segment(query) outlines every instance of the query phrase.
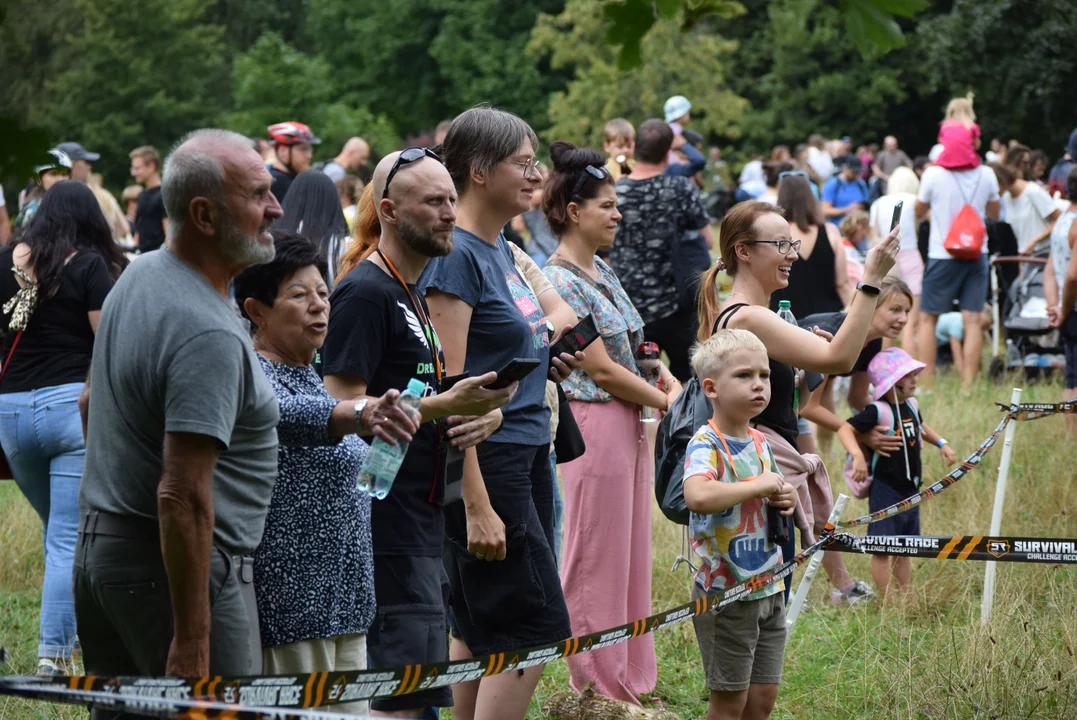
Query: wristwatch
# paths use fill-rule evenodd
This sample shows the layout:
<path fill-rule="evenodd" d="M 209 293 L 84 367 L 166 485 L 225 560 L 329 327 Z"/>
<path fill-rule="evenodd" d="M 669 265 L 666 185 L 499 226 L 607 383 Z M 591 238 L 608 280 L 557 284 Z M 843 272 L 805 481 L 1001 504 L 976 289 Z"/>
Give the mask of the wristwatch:
<path fill-rule="evenodd" d="M 355 422 L 356 432 L 366 429 L 362 420 L 362 414 L 367 406 L 369 400 L 365 398 L 356 402 L 354 409 Z"/>
<path fill-rule="evenodd" d="M 937 447 L 941 449 L 943 446 L 948 444 L 948 441 L 945 439 L 940 437 L 938 441 L 936 443 Z"/>
<path fill-rule="evenodd" d="M 863 282 L 858 282 L 856 286 L 856 290 L 861 291 L 872 296 L 878 296 L 882 290 L 877 286 L 867 284 Z"/>

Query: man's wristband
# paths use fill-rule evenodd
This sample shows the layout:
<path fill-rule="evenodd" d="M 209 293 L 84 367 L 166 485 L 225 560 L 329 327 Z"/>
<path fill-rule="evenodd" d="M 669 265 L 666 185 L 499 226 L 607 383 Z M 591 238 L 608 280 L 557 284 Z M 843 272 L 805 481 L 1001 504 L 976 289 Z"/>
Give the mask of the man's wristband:
<path fill-rule="evenodd" d="M 936 443 L 936 446 L 941 449 L 943 446 L 948 444 L 947 440 L 941 437 L 940 437 Z"/>
<path fill-rule="evenodd" d="M 356 402 L 354 408 L 354 412 L 356 432 L 358 433 L 369 428 L 363 425 L 362 414 L 367 406 L 369 400 L 365 398 Z"/>

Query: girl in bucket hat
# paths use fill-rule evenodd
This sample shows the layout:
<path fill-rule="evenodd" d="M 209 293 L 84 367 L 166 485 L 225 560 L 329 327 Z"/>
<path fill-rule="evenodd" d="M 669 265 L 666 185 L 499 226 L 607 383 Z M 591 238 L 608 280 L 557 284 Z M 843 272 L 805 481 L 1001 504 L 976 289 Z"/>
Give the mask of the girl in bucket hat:
<path fill-rule="evenodd" d="M 921 481 L 921 448 L 924 440 L 939 447 L 945 464 L 950 467 L 957 459 L 956 454 L 941 435 L 924 424 L 915 397 L 918 373 L 926 366 L 899 348 L 890 348 L 880 352 L 868 365 L 868 375 L 873 388 L 873 402 L 844 423 L 837 434 L 850 455 L 845 478 L 856 497 L 868 497 L 870 512 L 887 508 L 919 492 Z M 909 558 L 874 555 L 871 559 L 871 569 L 874 582 L 884 597 L 907 590 L 910 583 L 911 568 Z M 900 535 L 920 535 L 919 506 L 872 523 L 868 527 L 869 535 L 881 536 Z M 876 453 L 859 446 L 855 433 L 868 431 L 877 426 L 890 427 L 889 435 L 900 433 L 904 441 L 901 455 Z"/>

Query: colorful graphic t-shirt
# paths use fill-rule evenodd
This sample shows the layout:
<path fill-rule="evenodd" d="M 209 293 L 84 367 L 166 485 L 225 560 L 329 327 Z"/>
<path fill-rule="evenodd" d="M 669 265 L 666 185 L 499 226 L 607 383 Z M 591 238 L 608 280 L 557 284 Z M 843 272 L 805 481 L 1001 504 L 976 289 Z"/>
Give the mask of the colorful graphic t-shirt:
<path fill-rule="evenodd" d="M 695 578 L 696 584 L 707 593 L 723 591 L 759 573 L 775 568 L 783 562 L 781 548 L 769 540 L 766 507 L 763 498 L 753 498 L 719 513 L 705 514 L 691 513 L 689 527 L 692 549 L 701 560 L 701 567 Z M 763 437 L 759 435 L 759 445 L 750 437 L 724 437 L 732 458 L 726 457 L 720 438 L 707 424 L 693 436 L 687 447 L 684 476 L 702 475 L 712 482 L 736 482 L 756 476 L 768 469 L 780 474 L 769 445 Z M 742 598 L 747 601 L 761 599 L 783 591 L 782 583 L 773 583 Z"/>

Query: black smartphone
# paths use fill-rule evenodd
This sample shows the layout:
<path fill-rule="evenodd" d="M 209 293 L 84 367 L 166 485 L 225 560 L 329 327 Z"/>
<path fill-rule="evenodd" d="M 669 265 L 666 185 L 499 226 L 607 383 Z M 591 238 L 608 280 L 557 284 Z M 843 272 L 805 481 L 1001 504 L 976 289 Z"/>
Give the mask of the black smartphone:
<path fill-rule="evenodd" d="M 517 358 L 512 360 L 504 367 L 499 371 L 496 380 L 486 387 L 492 389 L 502 389 L 516 381 L 521 380 L 537 368 L 542 364 L 540 360 L 531 358 Z"/>
<path fill-rule="evenodd" d="M 903 207 L 903 201 L 900 201 L 895 204 L 890 228 L 891 232 L 892 230 L 899 225 Z"/>
<path fill-rule="evenodd" d="M 558 357 L 563 353 L 573 354 L 584 349 L 598 338 L 599 334 L 593 315 L 589 314 L 574 327 L 550 347 L 551 358 Z"/>
<path fill-rule="evenodd" d="M 446 392 L 452 388 L 455 384 L 464 379 L 470 377 L 470 374 L 467 370 L 459 374 L 442 378 L 439 392 Z"/>

